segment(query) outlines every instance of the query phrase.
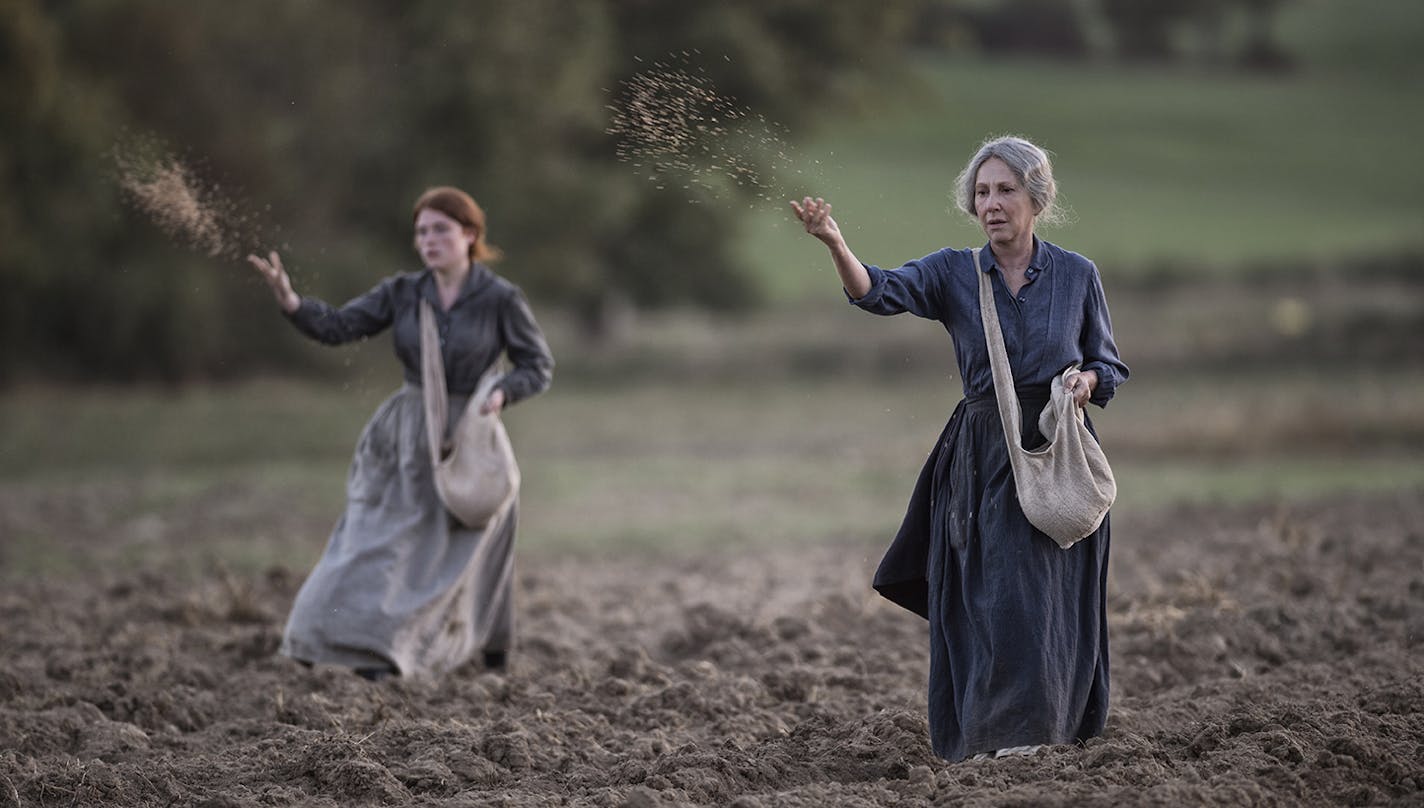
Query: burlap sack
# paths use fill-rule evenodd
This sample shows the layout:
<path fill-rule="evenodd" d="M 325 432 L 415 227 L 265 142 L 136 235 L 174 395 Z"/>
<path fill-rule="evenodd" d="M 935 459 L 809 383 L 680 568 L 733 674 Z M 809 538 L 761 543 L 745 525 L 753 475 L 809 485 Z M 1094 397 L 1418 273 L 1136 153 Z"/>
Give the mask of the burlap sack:
<path fill-rule="evenodd" d="M 981 269 L 978 248 L 973 254 L 980 287 L 980 307 L 994 379 L 994 386 L 1020 506 L 1030 523 L 1065 549 L 1097 530 L 1116 497 L 1115 479 L 1104 452 L 1087 428 L 1082 410 L 1064 390 L 1064 379 L 1079 369 L 1074 364 L 1052 380 L 1049 402 L 1039 415 L 1039 430 L 1049 442 L 1033 451 L 1023 449 L 1021 442 L 1021 413 L 996 308 L 993 301 L 992 278 Z"/>
<path fill-rule="evenodd" d="M 420 316 L 423 390 L 426 414 L 426 425 L 437 491 L 446 508 L 463 524 L 474 529 L 482 528 L 518 493 L 520 474 L 506 431 L 498 414 L 480 415 L 479 408 L 502 376 L 493 369 L 485 375 L 452 429 L 449 442 L 445 440 L 449 404 L 444 370 L 434 312 L 429 303 L 421 300 Z"/>

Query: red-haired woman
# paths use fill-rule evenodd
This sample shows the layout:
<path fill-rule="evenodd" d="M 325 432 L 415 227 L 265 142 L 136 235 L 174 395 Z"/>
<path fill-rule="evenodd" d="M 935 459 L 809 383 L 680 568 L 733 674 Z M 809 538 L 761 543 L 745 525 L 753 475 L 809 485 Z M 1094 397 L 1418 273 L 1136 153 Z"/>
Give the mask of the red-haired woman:
<path fill-rule="evenodd" d="M 469 529 L 450 516 L 436 492 L 425 424 L 421 353 L 420 303 L 427 300 L 435 312 L 452 414 L 460 412 L 503 353 L 513 366 L 478 406 L 482 414 L 494 413 L 548 388 L 554 363 L 545 340 L 519 288 L 487 267 L 500 253 L 486 242 L 485 214 L 469 195 L 453 187 L 426 190 L 413 206 L 414 246 L 425 268 L 392 276 L 339 308 L 295 293 L 277 253 L 247 259 L 263 276 L 289 320 L 306 336 L 336 346 L 392 329 L 395 354 L 403 366 L 405 385 L 380 406 L 360 436 L 348 478 L 346 507 L 319 562 L 299 591 L 284 633 L 281 652 L 304 663 L 348 666 L 366 678 L 446 672 L 482 651 L 486 667 L 504 669 L 512 641 L 513 544 L 517 520 L 517 496 L 482 529 Z"/>

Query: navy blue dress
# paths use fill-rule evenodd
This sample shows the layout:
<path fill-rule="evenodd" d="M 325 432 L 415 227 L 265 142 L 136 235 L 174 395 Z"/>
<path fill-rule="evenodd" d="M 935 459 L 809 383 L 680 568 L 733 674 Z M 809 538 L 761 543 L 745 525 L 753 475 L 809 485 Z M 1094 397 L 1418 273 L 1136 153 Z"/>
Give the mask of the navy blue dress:
<path fill-rule="evenodd" d="M 873 585 L 884 597 L 930 620 L 929 724 L 934 752 L 949 761 L 1006 747 L 1077 742 L 1100 733 L 1107 717 L 1109 681 L 1106 593 L 1110 518 L 1093 534 L 1064 551 L 1027 521 L 1019 506 L 997 408 L 978 301 L 978 284 L 971 250 L 945 249 L 891 271 L 869 266 L 871 290 L 853 304 L 882 316 L 907 312 L 943 323 L 953 342 L 965 394 L 924 464 L 900 529 L 877 570 Z M 1071 363 L 1097 371 L 1100 380 L 1091 401 L 1103 407 L 1129 375 L 1115 345 L 1097 267 L 1082 256 L 1037 239 L 1026 282 L 1016 297 L 1010 294 L 988 245 L 981 252 L 982 269 L 993 274 L 996 304 L 1023 413 L 1024 445 L 1031 449 L 1045 442 L 1037 430 L 1037 414 L 1047 400 L 1049 381 Z"/>

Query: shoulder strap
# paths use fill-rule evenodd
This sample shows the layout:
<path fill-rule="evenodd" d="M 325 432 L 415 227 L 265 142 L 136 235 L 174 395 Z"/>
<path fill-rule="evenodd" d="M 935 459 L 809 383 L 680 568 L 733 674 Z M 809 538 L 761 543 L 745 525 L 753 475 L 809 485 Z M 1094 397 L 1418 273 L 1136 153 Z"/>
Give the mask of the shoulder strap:
<path fill-rule="evenodd" d="M 981 319 L 983 324 L 994 382 L 995 394 L 1011 459 L 1017 450 L 1021 451 L 1021 413 L 995 303 L 991 276 L 982 270 L 980 259 L 981 247 L 973 250 L 975 270 L 978 276 Z"/>
<path fill-rule="evenodd" d="M 420 317 L 422 389 L 425 408 L 427 436 L 433 461 L 438 464 L 441 458 L 441 450 L 448 417 L 448 400 L 444 369 L 434 311 L 428 301 L 420 299 Z"/>

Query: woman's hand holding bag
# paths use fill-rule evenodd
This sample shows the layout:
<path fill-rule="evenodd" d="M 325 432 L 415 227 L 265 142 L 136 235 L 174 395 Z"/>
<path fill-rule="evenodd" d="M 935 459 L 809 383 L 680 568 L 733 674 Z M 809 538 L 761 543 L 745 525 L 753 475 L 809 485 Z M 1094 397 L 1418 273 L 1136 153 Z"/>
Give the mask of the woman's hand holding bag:
<path fill-rule="evenodd" d="M 1035 450 L 1023 450 L 1021 443 L 1021 413 L 993 296 L 992 279 L 981 268 L 978 248 L 974 250 L 974 259 L 980 287 L 980 308 L 993 373 L 995 391 L 1021 509 L 1031 524 L 1066 549 L 1098 529 L 1116 497 L 1115 478 L 1103 450 L 1088 429 L 1083 412 L 1065 386 L 1079 370 L 1076 365 L 1063 370 L 1051 383 L 1050 400 L 1038 418 L 1039 431 L 1049 442 Z"/>
<path fill-rule="evenodd" d="M 434 312 L 429 303 L 422 299 L 420 313 L 423 391 L 425 403 L 427 436 L 429 441 L 436 489 L 447 510 L 466 526 L 476 530 L 482 528 L 516 496 L 520 483 L 520 474 L 507 433 L 499 417 L 499 407 L 485 406 L 501 376 L 492 370 L 486 373 L 455 424 L 449 443 L 445 443 L 449 404 L 444 370 Z M 504 403 L 501 393 L 498 404 Z"/>

